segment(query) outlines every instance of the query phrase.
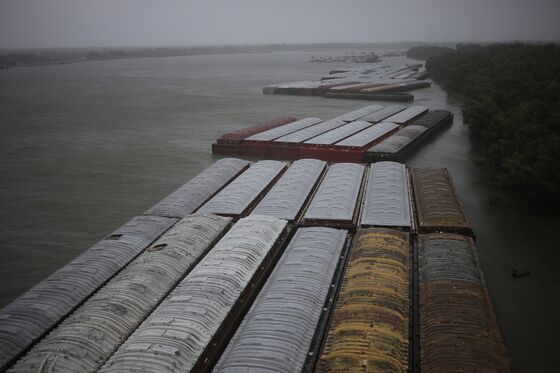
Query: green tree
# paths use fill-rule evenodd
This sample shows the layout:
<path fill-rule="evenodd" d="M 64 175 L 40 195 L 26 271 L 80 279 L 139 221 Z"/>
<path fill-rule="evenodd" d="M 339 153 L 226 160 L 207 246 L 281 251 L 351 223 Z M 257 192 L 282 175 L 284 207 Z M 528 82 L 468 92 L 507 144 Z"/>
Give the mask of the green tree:
<path fill-rule="evenodd" d="M 446 89 L 462 98 L 465 123 L 469 124 L 470 134 L 479 152 L 476 163 L 488 172 L 500 187 L 517 192 L 525 197 L 559 205 L 560 200 L 560 48 L 557 44 L 531 45 L 518 43 L 482 46 L 469 44 L 459 45 L 455 51 L 428 59 L 426 67 L 433 79 L 441 83 Z"/>

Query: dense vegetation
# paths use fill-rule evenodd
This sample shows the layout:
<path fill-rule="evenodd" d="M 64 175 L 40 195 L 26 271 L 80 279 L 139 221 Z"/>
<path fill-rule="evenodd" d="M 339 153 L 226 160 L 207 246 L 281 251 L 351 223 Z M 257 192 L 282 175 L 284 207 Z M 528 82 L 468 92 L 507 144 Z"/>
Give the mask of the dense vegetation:
<path fill-rule="evenodd" d="M 409 58 L 419 60 L 426 60 L 432 57 L 440 56 L 448 53 L 453 51 L 453 49 L 448 47 L 428 45 L 421 46 L 413 47 L 407 51 L 406 56 Z"/>
<path fill-rule="evenodd" d="M 457 51 L 429 59 L 426 65 L 430 75 L 450 92 L 461 96 L 463 103 L 464 120 L 469 126 L 472 139 L 479 151 L 477 161 L 501 187 L 515 191 L 534 200 L 541 200 L 557 206 L 560 202 L 560 46 L 553 44 L 544 45 L 505 44 L 484 46 L 470 45 L 459 45 Z"/>

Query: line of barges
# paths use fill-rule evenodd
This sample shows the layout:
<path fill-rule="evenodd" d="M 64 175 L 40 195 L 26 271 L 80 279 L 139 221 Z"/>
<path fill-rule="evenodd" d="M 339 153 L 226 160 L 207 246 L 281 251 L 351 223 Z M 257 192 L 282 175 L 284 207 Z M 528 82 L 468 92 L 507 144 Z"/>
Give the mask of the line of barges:
<path fill-rule="evenodd" d="M 297 371 L 436 371 L 511 370 L 508 355 L 478 260 L 472 228 L 446 170 L 412 169 L 395 162 L 328 164 L 322 160 L 304 159 L 291 164 L 269 160 L 252 163 L 237 159 L 221 159 L 142 215 L 132 220 L 0 311 L 0 365 L 10 372 L 39 371 L 82 372 L 151 371 L 221 371 L 255 369 L 290 372 Z"/>
<path fill-rule="evenodd" d="M 386 66 L 371 66 L 357 69 L 353 68 L 332 71 L 327 75 L 316 81 L 300 81 L 268 85 L 262 89 L 264 94 L 279 94 L 344 98 L 351 98 L 374 99 L 373 97 L 389 100 L 395 98 L 399 101 L 405 101 L 413 99 L 413 95 L 400 93 L 416 89 L 430 87 L 431 83 L 425 80 L 428 75 L 422 64 L 412 64 L 398 67 Z"/>
<path fill-rule="evenodd" d="M 385 107 L 378 105 L 369 105 L 324 121 L 317 118 L 305 118 L 269 129 L 269 123 L 265 121 L 260 127 L 254 126 L 239 130 L 234 140 L 231 134 L 225 134 L 212 145 L 212 153 L 242 156 L 246 156 L 284 160 L 293 160 L 305 158 L 319 159 L 331 162 L 370 162 L 378 160 L 401 160 L 424 141 L 437 133 L 437 130 L 452 124 L 453 116 L 448 110 L 429 110 L 425 107 L 417 105 L 408 107 L 401 105 L 392 105 Z M 279 119 L 274 119 L 270 123 L 278 123 Z M 252 134 L 244 138 L 242 134 Z"/>

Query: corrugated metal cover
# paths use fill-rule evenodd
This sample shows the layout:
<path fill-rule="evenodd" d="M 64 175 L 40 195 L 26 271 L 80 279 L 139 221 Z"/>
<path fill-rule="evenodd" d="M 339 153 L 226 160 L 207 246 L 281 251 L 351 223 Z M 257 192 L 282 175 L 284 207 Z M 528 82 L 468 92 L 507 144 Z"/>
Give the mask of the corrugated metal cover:
<path fill-rule="evenodd" d="M 360 164 L 348 163 L 339 163 L 331 166 L 311 202 L 309 207 L 305 213 L 304 218 L 314 220 L 335 220 L 352 221 L 364 171 L 364 166 Z"/>
<path fill-rule="evenodd" d="M 375 153 L 386 153 L 393 154 L 397 153 L 409 143 L 410 139 L 402 136 L 394 135 L 385 140 L 369 149 L 368 152 Z"/>
<path fill-rule="evenodd" d="M 177 219 L 152 216 L 137 216 L 44 280 L 0 310 L 0 371 L 8 362 L 27 348 L 94 292 L 175 223 Z"/>
<path fill-rule="evenodd" d="M 331 88 L 329 92 L 343 92 L 345 91 L 356 92 L 366 88 L 370 88 L 375 87 L 381 85 L 380 83 L 376 82 L 368 82 L 364 83 L 352 84 L 336 87 Z"/>
<path fill-rule="evenodd" d="M 250 136 L 245 140 L 260 141 L 270 141 L 275 139 L 305 128 L 313 125 L 323 121 L 322 119 L 316 118 L 305 118 L 273 129 Z"/>
<path fill-rule="evenodd" d="M 444 120 L 451 119 L 451 112 L 443 110 L 433 110 L 414 122 L 413 124 L 426 127 L 426 128 L 430 128 L 437 125 L 440 122 Z"/>
<path fill-rule="evenodd" d="M 232 219 L 208 214 L 194 214 L 186 217 L 181 220 L 119 273 L 84 304 L 12 367 L 14 371 L 96 372 L 110 355 L 134 330 L 171 289 L 209 248 L 227 226 Z"/>
<path fill-rule="evenodd" d="M 305 141 L 305 144 L 330 145 L 335 143 L 357 132 L 365 129 L 373 125 L 369 122 L 361 121 L 354 121 L 330 131 Z"/>
<path fill-rule="evenodd" d="M 408 180 L 406 166 L 402 164 L 394 162 L 379 162 L 372 165 L 369 175 L 361 221 L 361 225 L 403 227 L 411 227 L 410 199 Z"/>
<path fill-rule="evenodd" d="M 427 107 L 416 105 L 408 108 L 386 119 L 386 121 L 401 124 L 405 123 L 422 114 L 428 111 Z"/>
<path fill-rule="evenodd" d="M 267 215 L 291 221 L 295 220 L 303 205 L 326 165 L 326 162 L 313 159 L 303 159 L 294 162 L 291 166 L 252 212 L 252 214 Z"/>
<path fill-rule="evenodd" d="M 359 230 L 353 245 L 338 298 L 337 304 L 332 317 L 324 350 L 319 360 L 317 371 L 326 373 L 351 372 L 407 372 L 408 367 L 409 313 L 409 237 L 407 233 L 383 228 Z"/>
<path fill-rule="evenodd" d="M 421 284 L 431 281 L 440 280 L 458 280 L 471 282 L 478 285 L 483 286 L 480 270 L 473 249 L 467 240 L 456 240 L 443 238 L 437 239 L 425 239 L 421 240 L 418 253 L 419 267 L 419 278 Z"/>
<path fill-rule="evenodd" d="M 311 138 L 341 126 L 347 122 L 337 119 L 331 119 L 292 133 L 274 140 L 276 142 L 296 143 L 300 143 Z"/>
<path fill-rule="evenodd" d="M 396 123 L 383 122 L 374 125 L 343 140 L 337 143 L 336 142 L 336 146 L 363 147 L 386 135 L 390 132 L 395 130 L 399 127 Z"/>
<path fill-rule="evenodd" d="M 288 82 L 275 85 L 275 87 L 282 88 L 299 88 L 316 87 L 321 83 L 317 81 L 297 81 L 295 82 Z"/>
<path fill-rule="evenodd" d="M 406 137 L 412 140 L 416 138 L 420 135 L 427 130 L 427 128 L 422 126 L 414 125 L 408 125 L 398 132 L 398 135 Z"/>
<path fill-rule="evenodd" d="M 487 292 L 481 287 L 468 282 L 446 281 L 429 282 L 420 287 L 420 307 L 422 311 L 420 315 L 420 371 L 428 372 L 512 372 L 508 357 L 506 348 L 502 340 L 497 322 L 491 308 Z"/>
<path fill-rule="evenodd" d="M 223 323 L 226 317 L 261 264 L 280 236 L 286 225 L 286 221 L 271 217 L 254 215 L 240 220 L 215 246 L 125 342 L 102 368 L 100 372 L 123 372 L 134 371 L 157 372 L 187 372 L 191 370 Z"/>
<path fill-rule="evenodd" d="M 298 120 L 296 117 L 285 116 L 274 119 L 256 124 L 252 126 L 244 128 L 228 133 L 222 135 L 218 140 L 236 141 L 239 141 L 257 133 L 263 132 L 267 130 L 281 126 Z"/>
<path fill-rule="evenodd" d="M 382 86 L 367 88 L 365 88 L 360 92 L 365 93 L 385 92 L 393 90 L 402 90 L 403 88 L 403 84 L 399 83 L 395 83 L 393 84 L 389 84 Z"/>
<path fill-rule="evenodd" d="M 321 227 L 299 228 L 276 267 L 232 339 L 213 372 L 247 371 L 264 372 L 300 372 L 303 366 L 338 262 L 346 237 L 346 231 Z"/>
<path fill-rule="evenodd" d="M 372 123 L 376 123 L 380 122 L 389 117 L 401 111 L 406 109 L 406 107 L 401 105 L 391 105 L 380 110 L 367 115 L 361 118 L 361 120 L 366 121 Z"/>
<path fill-rule="evenodd" d="M 364 107 L 344 114 L 337 117 L 334 119 L 339 119 L 344 121 L 347 122 L 351 122 L 361 118 L 367 115 L 380 110 L 384 107 L 380 105 L 370 105 L 365 107 Z"/>
<path fill-rule="evenodd" d="M 242 174 L 201 207 L 198 211 L 233 216 L 242 215 L 251 204 L 278 175 L 286 166 L 286 164 L 278 161 L 259 161 L 252 165 Z"/>
<path fill-rule="evenodd" d="M 480 271 L 473 240 L 460 234 L 439 234 L 419 235 L 419 265 L 418 269 L 420 277 L 419 295 L 420 317 L 420 370 L 427 372 L 512 372 L 506 349 L 487 289 Z"/>
<path fill-rule="evenodd" d="M 416 169 L 412 170 L 412 178 L 419 225 L 420 229 L 438 229 L 442 228 L 459 229 L 472 229 L 452 184 L 449 174 L 446 169 Z"/>
<path fill-rule="evenodd" d="M 182 217 L 188 215 L 194 211 L 209 198 L 219 190 L 234 177 L 249 165 L 248 161 L 232 158 L 227 158 L 216 161 L 213 165 L 206 169 L 154 206 L 144 213 L 144 214 L 171 217 Z"/>
<path fill-rule="evenodd" d="M 413 125 L 409 125 L 404 128 L 395 134 L 383 140 L 383 141 L 369 149 L 370 152 L 381 153 L 390 153 L 394 154 L 400 151 L 413 141 L 424 132 L 427 130 L 425 127 Z"/>

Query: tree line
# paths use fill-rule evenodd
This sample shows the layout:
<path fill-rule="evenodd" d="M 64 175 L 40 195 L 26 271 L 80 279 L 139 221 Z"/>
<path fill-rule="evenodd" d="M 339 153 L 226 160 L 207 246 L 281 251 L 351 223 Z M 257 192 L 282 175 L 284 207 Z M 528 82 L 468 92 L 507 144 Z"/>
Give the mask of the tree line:
<path fill-rule="evenodd" d="M 449 53 L 454 49 L 447 47 L 443 46 L 431 45 L 423 45 L 421 46 L 413 47 L 408 50 L 406 54 L 408 58 L 419 60 L 426 60 L 432 57 L 438 56 Z"/>
<path fill-rule="evenodd" d="M 560 46 L 556 44 L 529 45 L 519 43 L 481 46 L 477 45 L 458 45 L 455 51 L 428 59 L 425 66 L 433 79 L 439 82 L 451 93 L 459 96 L 463 104 L 464 122 L 469 125 L 470 134 L 477 150 L 477 162 L 501 188 L 512 190 L 533 201 L 538 201 L 558 206 L 560 202 Z"/>

